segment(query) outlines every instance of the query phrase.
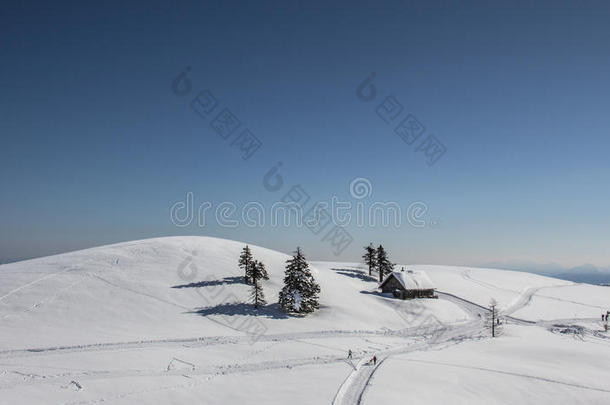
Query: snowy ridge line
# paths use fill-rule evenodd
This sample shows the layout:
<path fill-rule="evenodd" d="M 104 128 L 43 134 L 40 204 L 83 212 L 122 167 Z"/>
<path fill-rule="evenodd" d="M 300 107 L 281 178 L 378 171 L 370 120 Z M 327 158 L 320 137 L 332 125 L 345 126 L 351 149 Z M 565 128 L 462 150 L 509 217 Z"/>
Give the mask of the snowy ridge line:
<path fill-rule="evenodd" d="M 61 352 L 84 351 L 123 349 L 131 347 L 137 347 L 170 344 L 199 343 L 204 346 L 209 345 L 235 344 L 249 341 L 249 336 L 210 336 L 208 337 L 180 338 L 158 339 L 118 342 L 96 343 L 80 345 L 60 346 L 45 347 L 41 348 L 17 349 L 0 351 L 0 357 L 21 357 L 17 355 L 32 355 Z M 291 333 L 264 335 L 257 340 L 263 342 L 304 339 L 311 338 L 325 338 L 346 336 L 346 337 L 370 335 L 371 336 L 409 336 L 407 332 L 419 330 L 415 327 L 398 330 L 333 330 L 314 332 Z"/>

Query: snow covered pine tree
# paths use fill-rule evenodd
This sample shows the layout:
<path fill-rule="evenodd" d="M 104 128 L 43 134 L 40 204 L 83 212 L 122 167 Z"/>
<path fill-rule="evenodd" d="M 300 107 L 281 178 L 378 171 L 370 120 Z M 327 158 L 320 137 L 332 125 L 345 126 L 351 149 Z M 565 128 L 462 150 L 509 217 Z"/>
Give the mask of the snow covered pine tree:
<path fill-rule="evenodd" d="M 288 260 L 285 271 L 284 286 L 279 294 L 279 305 L 285 312 L 292 313 L 308 313 L 312 312 L 319 307 L 318 298 L 320 291 L 320 287 L 316 282 L 299 247 L 292 258 Z"/>
<path fill-rule="evenodd" d="M 394 264 L 389 261 L 387 253 L 381 244 L 378 246 L 377 253 L 377 265 L 379 272 L 379 283 L 383 282 L 384 275 L 389 274 L 394 270 Z"/>
<path fill-rule="evenodd" d="M 245 275 L 244 278 L 246 284 L 250 284 L 251 277 L 253 258 L 252 254 L 248 245 L 246 245 L 243 249 L 241 254 L 239 258 L 239 267 L 243 270 Z"/>
<path fill-rule="evenodd" d="M 372 270 L 376 268 L 377 264 L 377 252 L 372 243 L 370 243 L 369 246 L 365 247 L 365 254 L 361 257 L 364 259 L 365 263 L 368 267 L 369 271 L 369 276 L 373 275 L 372 274 Z"/>
<path fill-rule="evenodd" d="M 251 279 L 252 281 L 251 299 L 253 304 L 256 309 L 263 305 L 266 305 L 266 302 L 260 280 L 264 278 L 267 274 L 265 267 L 263 263 L 256 260 L 252 263 Z"/>

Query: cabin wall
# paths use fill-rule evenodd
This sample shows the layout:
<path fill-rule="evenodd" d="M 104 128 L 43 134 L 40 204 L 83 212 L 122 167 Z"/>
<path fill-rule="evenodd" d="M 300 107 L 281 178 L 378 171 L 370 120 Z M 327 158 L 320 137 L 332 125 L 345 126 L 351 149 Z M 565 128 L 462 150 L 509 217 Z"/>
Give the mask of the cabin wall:
<path fill-rule="evenodd" d="M 395 277 L 391 277 L 383 286 L 382 288 L 382 292 L 387 293 L 393 293 L 396 289 L 403 290 L 405 290 Z"/>
<path fill-rule="evenodd" d="M 405 298 L 436 298 L 435 294 L 433 289 L 424 289 L 422 290 L 406 290 L 404 294 Z"/>

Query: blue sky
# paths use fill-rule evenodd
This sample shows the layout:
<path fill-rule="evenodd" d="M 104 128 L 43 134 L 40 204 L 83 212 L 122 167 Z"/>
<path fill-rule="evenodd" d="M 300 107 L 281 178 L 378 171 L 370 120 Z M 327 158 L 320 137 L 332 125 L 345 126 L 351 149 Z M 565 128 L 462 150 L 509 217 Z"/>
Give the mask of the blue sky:
<path fill-rule="evenodd" d="M 370 241 L 386 245 L 393 260 L 408 263 L 476 264 L 514 262 L 610 265 L 607 201 L 610 176 L 608 95 L 610 91 L 610 7 L 604 2 L 535 2 L 505 2 L 501 6 L 482 2 L 348 2 L 331 6 L 324 2 L 277 1 L 259 5 L 254 2 L 210 2 L 83 4 L 27 2 L 5 6 L 0 23 L 1 74 L 0 225 L 0 261 L 39 256 L 120 241 L 167 235 L 209 235 L 241 240 L 288 252 L 300 244 L 311 259 L 358 260 L 363 246 Z M 268 207 L 297 183 L 315 200 L 327 200 L 333 195 L 350 201 L 349 182 L 362 176 L 372 182 L 372 195 L 363 202 L 394 201 L 404 207 L 418 200 L 425 203 L 434 226 L 390 228 L 346 226 L 354 241 L 337 257 L 327 243 L 304 228 L 224 228 L 210 220 L 203 226 L 176 227 L 170 220 L 169 208 L 193 191 L 195 204 L 258 201 Z M 248 161 L 210 126 L 213 117 L 202 119 L 188 104 L 203 89 L 211 90 L 221 108 L 228 108 L 263 144 Z M 448 150 L 432 167 L 423 153 L 402 141 L 374 110 L 388 96 L 394 96 L 404 107 L 401 117 L 412 113 Z M 262 186 L 263 175 L 280 160 L 285 189 L 271 193 Z M 377 99 L 365 103 L 355 95 L 358 85 L 374 71 Z M 190 65 L 191 92 L 183 97 L 172 93 L 172 81 Z"/>

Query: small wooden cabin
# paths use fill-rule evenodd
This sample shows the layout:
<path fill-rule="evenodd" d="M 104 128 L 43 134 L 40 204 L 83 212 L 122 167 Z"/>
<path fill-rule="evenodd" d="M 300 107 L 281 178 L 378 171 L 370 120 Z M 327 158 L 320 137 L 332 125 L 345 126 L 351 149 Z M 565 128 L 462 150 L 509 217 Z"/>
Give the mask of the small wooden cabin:
<path fill-rule="evenodd" d="M 425 298 L 438 298 L 435 294 L 435 288 L 425 272 L 421 271 L 404 271 L 404 269 L 399 272 L 393 272 L 389 274 L 379 286 L 383 293 L 392 293 L 394 297 L 402 299 Z"/>

